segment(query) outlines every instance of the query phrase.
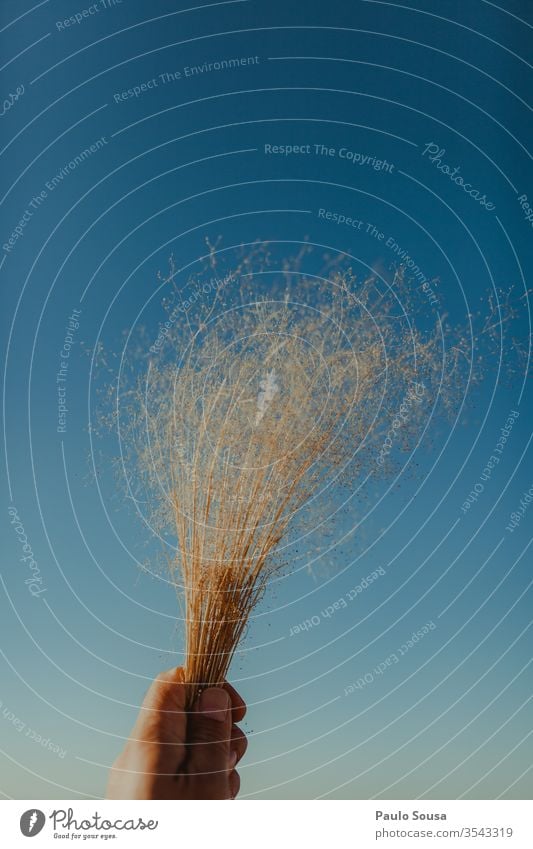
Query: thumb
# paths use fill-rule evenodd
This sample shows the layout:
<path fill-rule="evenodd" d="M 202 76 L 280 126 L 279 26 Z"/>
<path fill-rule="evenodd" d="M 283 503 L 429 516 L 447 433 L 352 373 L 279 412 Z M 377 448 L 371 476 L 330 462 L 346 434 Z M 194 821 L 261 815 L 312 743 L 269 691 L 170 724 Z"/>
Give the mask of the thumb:
<path fill-rule="evenodd" d="M 226 799 L 231 797 L 228 777 L 230 769 L 230 742 L 232 721 L 230 696 L 224 688 L 208 688 L 201 693 L 193 711 L 189 716 L 187 740 L 188 755 L 187 762 L 188 779 L 194 799 Z"/>

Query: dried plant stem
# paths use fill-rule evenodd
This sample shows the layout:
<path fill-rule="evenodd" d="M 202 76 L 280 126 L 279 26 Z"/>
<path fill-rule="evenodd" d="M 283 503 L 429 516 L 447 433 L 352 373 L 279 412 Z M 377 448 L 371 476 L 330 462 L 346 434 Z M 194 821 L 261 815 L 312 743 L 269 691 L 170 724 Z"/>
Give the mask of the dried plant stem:
<path fill-rule="evenodd" d="M 152 359 L 146 376 L 125 403 L 120 426 L 152 508 L 152 526 L 171 532 L 176 542 L 169 569 L 184 608 L 187 680 L 191 685 L 191 702 L 200 687 L 222 683 L 252 613 L 273 574 L 284 566 L 284 545 L 308 507 L 330 487 L 352 485 L 374 461 L 392 417 L 414 381 L 424 386 L 426 403 L 413 406 L 401 429 L 401 447 L 408 446 L 437 390 L 446 398 L 450 388 L 446 378 L 459 372 L 457 364 L 463 352 L 457 347 L 451 357 L 440 349 L 438 333 L 418 333 L 407 316 L 397 312 L 397 294 L 387 297 L 368 280 L 352 296 L 353 277 L 336 271 L 326 285 L 313 284 L 312 297 L 306 280 L 279 298 L 256 298 L 215 315 L 213 306 L 184 350 L 186 327 L 177 323 L 166 341 L 169 356 Z"/>

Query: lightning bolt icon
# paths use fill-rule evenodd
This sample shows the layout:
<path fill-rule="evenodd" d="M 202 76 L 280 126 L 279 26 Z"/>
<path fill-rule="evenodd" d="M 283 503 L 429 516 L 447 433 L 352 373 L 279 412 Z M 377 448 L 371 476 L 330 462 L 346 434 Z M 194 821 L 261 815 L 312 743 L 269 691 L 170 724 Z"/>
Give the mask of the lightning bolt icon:
<path fill-rule="evenodd" d="M 31 832 L 32 831 L 37 820 L 37 814 L 35 810 L 30 816 L 29 825 L 28 831 Z"/>

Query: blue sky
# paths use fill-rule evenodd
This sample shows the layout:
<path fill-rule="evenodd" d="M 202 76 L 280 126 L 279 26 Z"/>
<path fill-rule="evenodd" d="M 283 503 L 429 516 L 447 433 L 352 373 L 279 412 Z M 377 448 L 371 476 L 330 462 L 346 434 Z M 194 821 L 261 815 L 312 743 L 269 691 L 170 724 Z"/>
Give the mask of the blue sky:
<path fill-rule="evenodd" d="M 110 351 L 121 352 L 124 333 L 141 320 L 154 338 L 164 317 L 157 273 L 166 273 L 172 252 L 186 293 L 187 273 L 220 237 L 221 262 L 230 268 L 239 244 L 272 241 L 279 257 L 307 239 L 324 251 L 347 254 L 358 275 L 374 268 L 387 279 L 395 259 L 391 239 L 431 278 L 439 277 L 437 305 L 420 296 L 414 321 L 423 327 L 445 314 L 462 326 L 470 314 L 487 316 L 489 293 L 513 288 L 517 314 L 490 353 L 482 385 L 468 388 L 459 421 L 439 425 L 394 486 L 378 482 L 350 509 L 344 530 L 358 524 L 357 534 L 336 548 L 333 567 L 313 573 L 303 569 L 278 581 L 256 614 L 232 669 L 232 680 L 249 703 L 250 748 L 242 766 L 242 795 L 252 798 L 530 797 L 531 672 L 530 667 L 531 560 L 528 510 L 514 529 L 506 529 L 530 485 L 530 392 L 511 340 L 528 344 L 530 325 L 525 283 L 532 260 L 531 227 L 524 204 L 531 201 L 530 10 L 527 2 L 417 3 L 343 2 L 296 4 L 255 0 L 199 6 L 169 2 L 105 4 L 47 2 L 34 6 L 6 1 L 0 13 L 4 53 L 11 60 L 3 71 L 5 145 L 2 150 L 2 328 L 5 358 L 4 529 L 0 730 L 1 792 L 15 798 L 82 798 L 103 795 L 107 768 L 119 750 L 151 677 L 182 659 L 176 600 L 168 583 L 140 571 L 139 563 L 156 558 L 157 549 L 112 478 L 107 443 L 97 445 L 98 487 L 92 475 L 90 432 L 97 402 L 90 356 L 99 338 Z M 518 411 L 500 459 L 469 510 L 460 509 L 481 476 L 511 412 Z M 379 567 L 386 573 L 329 617 L 325 611 Z M 58 371 L 66 375 L 66 431 L 58 434 Z M 358 228 L 323 218 L 322 209 L 363 222 Z M 434 623 L 399 658 L 391 659 L 427 623 Z M 299 147 L 296 153 L 265 153 L 265 145 Z M 291 636 L 294 626 L 314 617 L 320 622 Z M 259 292 L 268 293 L 268 277 L 254 280 Z M 456 168 L 472 193 L 450 178 Z M 80 325 L 67 337 L 72 314 Z M 246 59 L 235 68 L 215 63 Z"/>

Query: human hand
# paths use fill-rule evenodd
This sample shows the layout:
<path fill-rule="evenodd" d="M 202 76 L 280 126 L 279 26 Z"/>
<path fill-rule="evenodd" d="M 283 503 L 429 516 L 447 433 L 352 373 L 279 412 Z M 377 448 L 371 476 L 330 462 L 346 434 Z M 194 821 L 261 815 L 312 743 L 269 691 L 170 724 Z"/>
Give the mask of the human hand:
<path fill-rule="evenodd" d="M 135 725 L 123 750 L 114 763 L 110 773 L 106 797 L 112 799 L 228 799 L 236 797 L 240 786 L 240 779 L 235 767 L 246 751 L 247 743 L 245 735 L 235 724 L 243 719 L 247 709 L 244 702 L 230 684 L 204 690 L 190 713 L 185 710 L 187 686 L 184 682 L 183 668 L 178 667 L 159 674 L 148 690 Z"/>

